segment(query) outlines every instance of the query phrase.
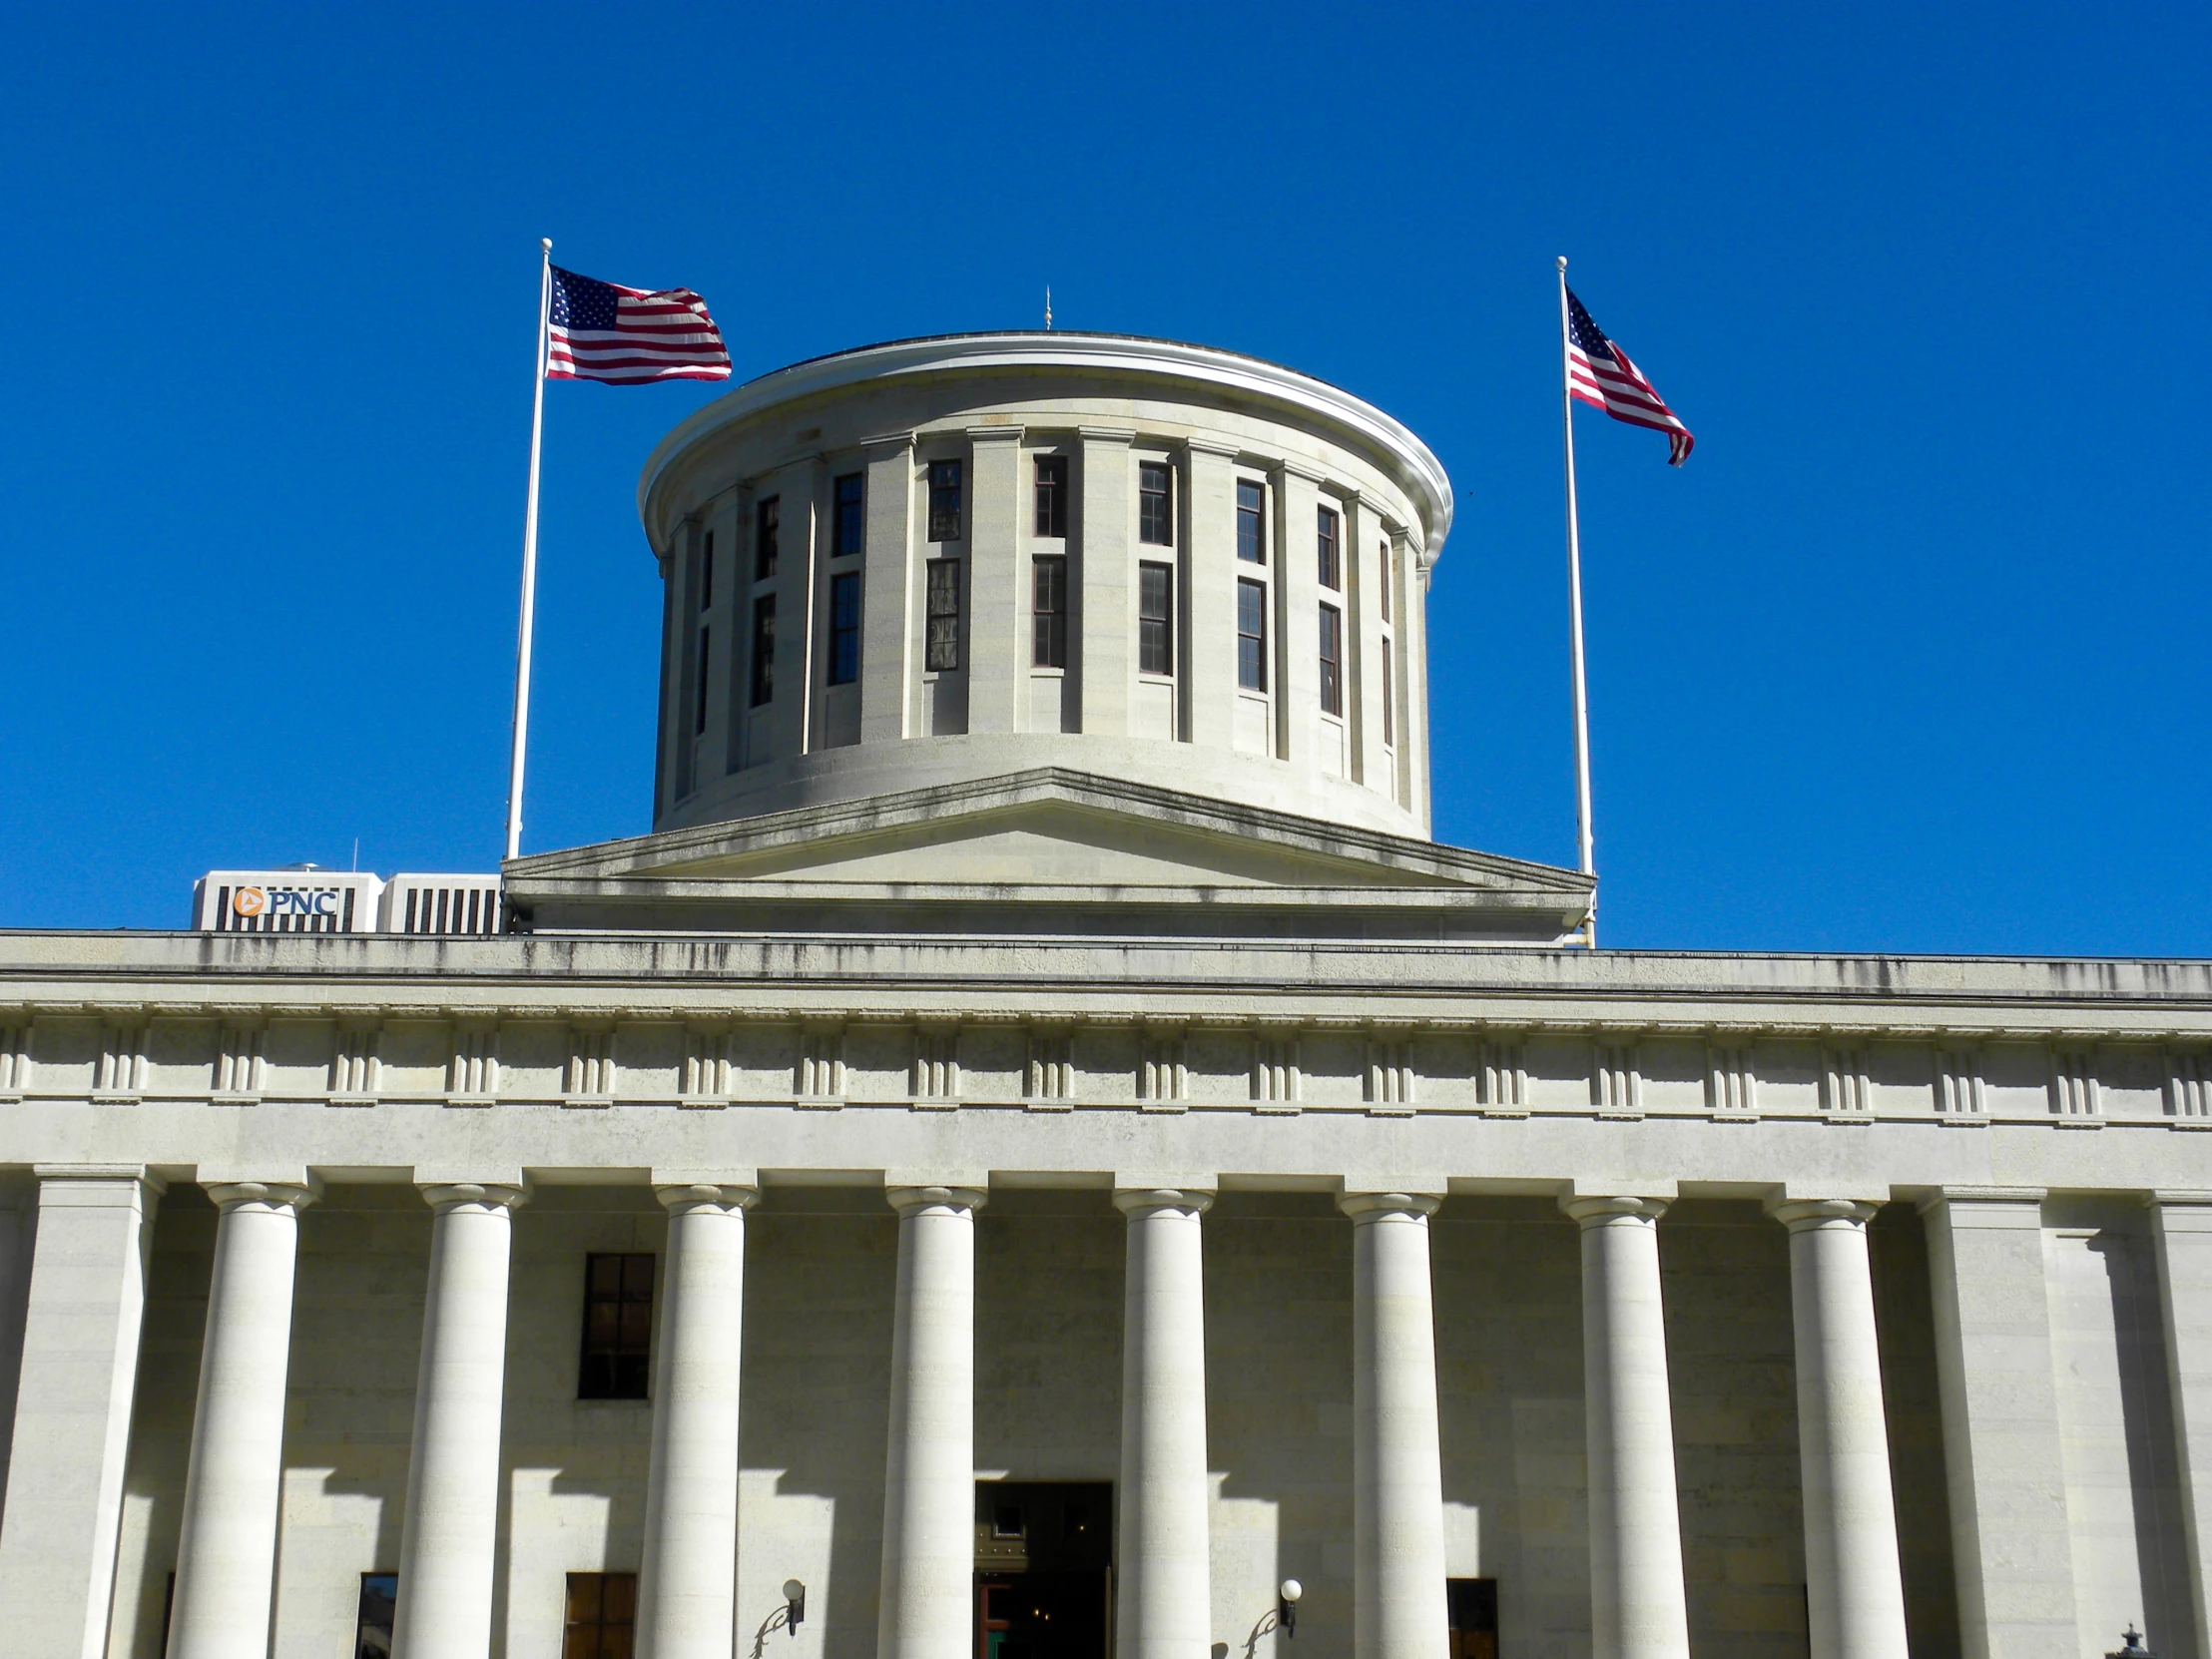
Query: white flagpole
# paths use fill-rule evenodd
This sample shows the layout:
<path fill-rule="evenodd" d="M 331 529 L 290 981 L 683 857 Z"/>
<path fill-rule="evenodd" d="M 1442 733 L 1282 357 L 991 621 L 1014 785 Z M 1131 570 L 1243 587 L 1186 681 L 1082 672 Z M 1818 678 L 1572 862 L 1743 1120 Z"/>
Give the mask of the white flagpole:
<path fill-rule="evenodd" d="M 1567 286 L 1565 280 L 1566 257 L 1557 258 L 1561 332 L 1566 524 L 1570 604 L 1571 654 L 1580 871 L 1594 876 L 1594 863 L 1586 686 L 1572 414 L 1571 365 Z M 1592 949 L 1596 946 L 1595 898 L 1584 924 L 1584 943 Z"/>
<path fill-rule="evenodd" d="M 506 815 L 505 859 L 519 856 L 533 631 L 544 384 L 549 327 L 550 297 L 550 239 L 541 239 L 541 305 L 534 359 L 534 401 L 525 526 L 510 778 Z"/>

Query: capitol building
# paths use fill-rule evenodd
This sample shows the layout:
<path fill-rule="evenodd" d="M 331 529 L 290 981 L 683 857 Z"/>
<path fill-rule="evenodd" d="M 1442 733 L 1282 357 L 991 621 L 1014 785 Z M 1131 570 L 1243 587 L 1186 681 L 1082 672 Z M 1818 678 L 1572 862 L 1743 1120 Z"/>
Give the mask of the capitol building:
<path fill-rule="evenodd" d="M 2095 1659 L 2134 1625 L 2161 1659 L 2212 1657 L 2212 962 L 1590 950 L 1591 877 L 1431 840 L 1426 593 L 1476 563 L 1443 561 L 1454 499 L 1438 460 L 1390 415 L 1310 376 L 1223 350 L 1109 334 L 993 333 L 897 342 L 804 362 L 737 388 L 679 425 L 646 463 L 638 503 L 665 597 L 652 832 L 508 861 L 498 876 L 213 872 L 185 930 L 0 932 L 0 1654 L 23 1659 Z"/>

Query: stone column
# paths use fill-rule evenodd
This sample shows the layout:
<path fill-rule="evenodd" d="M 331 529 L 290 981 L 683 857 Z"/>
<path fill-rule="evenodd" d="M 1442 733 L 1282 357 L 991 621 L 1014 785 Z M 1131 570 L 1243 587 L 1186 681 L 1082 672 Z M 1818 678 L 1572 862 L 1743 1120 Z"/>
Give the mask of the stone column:
<path fill-rule="evenodd" d="M 968 616 L 965 646 L 968 704 L 966 731 L 972 734 L 1013 732 L 1023 723 L 1031 662 L 1027 560 L 1021 557 L 1020 510 L 1029 505 L 1022 490 L 1023 428 L 1010 425 L 968 428 L 970 447 L 966 532 Z"/>
<path fill-rule="evenodd" d="M 1879 1207 L 1873 1204 L 1838 1200 L 1779 1202 L 1769 1209 L 1789 1230 L 1809 1611 L 1812 1659 L 1888 1659 L 1908 1651 L 1904 1602 L 1866 1225 Z"/>
<path fill-rule="evenodd" d="M 636 1629 L 638 1659 L 729 1659 L 735 1607 L 745 1213 L 760 1197 L 751 1182 L 702 1177 L 656 1181 L 656 1194 L 670 1216 L 661 1285 L 662 1308 L 655 1371 L 653 1437 Z"/>
<path fill-rule="evenodd" d="M 900 1217 L 890 1387 L 890 1402 L 877 1659 L 965 1659 L 970 1644 L 974 1545 L 973 1396 L 974 1213 L 987 1199 L 981 1189 L 945 1186 L 895 1186 L 886 1195 Z"/>
<path fill-rule="evenodd" d="M 1211 1192 L 1164 1188 L 1116 1190 L 1113 1202 L 1128 1217 L 1122 1394 L 1121 1478 L 1118 1507 L 1116 1641 L 1118 1659 L 1207 1659 L 1210 1649 L 1209 1477 L 1206 1444 L 1205 1329 L 1200 1218 L 1213 1202 Z"/>
<path fill-rule="evenodd" d="M 419 1190 L 436 1212 L 400 1549 L 394 1659 L 484 1659 L 489 1650 L 498 1496 L 512 1210 L 526 1199 L 520 1183 L 423 1183 Z"/>
<path fill-rule="evenodd" d="M 1080 647 L 1070 655 L 1080 676 L 1080 729 L 1086 733 L 1125 735 L 1131 728 L 1135 616 L 1132 540 L 1134 475 L 1131 454 L 1133 431 L 1082 426 L 1079 473 L 1080 511 L 1075 517 L 1070 576 L 1071 601 L 1076 605 Z M 1164 548 L 1158 556 L 1173 557 Z"/>
<path fill-rule="evenodd" d="M 2079 1659 L 2066 1485 L 2053 1366 L 2040 1218 L 2041 1189 L 1945 1188 L 1922 1205 L 1928 1229 L 1938 1378 L 1962 1650 L 1967 1659 Z"/>
<path fill-rule="evenodd" d="M 1183 603 L 1177 621 L 1179 675 L 1184 677 L 1183 735 L 1191 744 L 1228 750 L 1234 748 L 1238 690 L 1237 667 L 1237 583 L 1240 567 L 1236 554 L 1236 449 L 1194 437 L 1187 446 L 1190 475 L 1188 523 L 1181 538 L 1187 581 L 1178 597 Z"/>
<path fill-rule="evenodd" d="M 299 1212 L 318 1195 L 299 1171 L 290 1178 L 205 1182 L 220 1216 L 172 1607 L 168 1659 L 228 1659 L 264 1652 L 269 1644 L 281 1478 L 284 1416 Z"/>
<path fill-rule="evenodd" d="M 1359 1659 L 1444 1659 L 1448 1646 L 1436 1374 L 1427 1218 L 1439 1207 L 1435 1197 L 1399 1193 L 1347 1193 L 1339 1207 L 1354 1220 L 1355 1653 Z"/>
<path fill-rule="evenodd" d="M 37 1165 L 38 1209 L 4 1516 L 0 1526 L 0 1614 L 11 1659 L 99 1659 L 105 1655 L 145 1292 L 145 1257 L 160 1186 L 142 1166 Z"/>
<path fill-rule="evenodd" d="M 1581 1227 L 1585 1384 L 1594 1659 L 1688 1659 L 1689 1649 L 1657 1233 L 1666 1202 L 1649 1198 L 1600 1196 L 1562 1199 L 1562 1207 Z"/>
<path fill-rule="evenodd" d="M 918 729 L 912 702 L 920 687 L 912 648 L 914 589 L 920 578 L 913 550 L 914 444 L 910 432 L 871 441 L 866 448 L 864 551 L 857 557 L 836 558 L 832 507 L 830 555 L 822 561 L 825 570 L 817 649 L 827 662 L 833 619 L 829 601 L 833 578 L 860 568 L 863 573 L 858 725 L 861 743 L 900 741 Z"/>
<path fill-rule="evenodd" d="M 2152 1229 L 2156 1250 L 2188 1557 L 2190 1587 L 2198 1652 L 2212 1652 L 2212 1192 L 2159 1191 L 2151 1194 Z"/>

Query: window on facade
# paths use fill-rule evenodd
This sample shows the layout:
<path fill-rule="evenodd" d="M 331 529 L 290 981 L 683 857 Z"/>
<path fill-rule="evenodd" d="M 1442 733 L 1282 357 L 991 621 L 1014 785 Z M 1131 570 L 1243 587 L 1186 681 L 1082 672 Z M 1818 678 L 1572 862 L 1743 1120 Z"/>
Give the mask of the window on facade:
<path fill-rule="evenodd" d="M 1066 558 L 1062 556 L 1038 556 L 1032 560 L 1033 578 L 1033 667 L 1066 668 Z"/>
<path fill-rule="evenodd" d="M 832 557 L 850 556 L 861 553 L 864 541 L 864 475 L 851 474 L 838 477 L 834 483 Z"/>
<path fill-rule="evenodd" d="M 753 611 L 749 706 L 757 708 L 772 703 L 774 692 L 776 597 L 771 593 L 755 600 Z"/>
<path fill-rule="evenodd" d="M 1266 562 L 1264 535 L 1264 487 L 1256 482 L 1240 480 L 1237 485 L 1237 553 L 1240 560 L 1262 564 Z"/>
<path fill-rule="evenodd" d="M 1266 611 L 1267 589 L 1264 583 L 1240 578 L 1238 585 L 1238 675 L 1240 688 L 1264 692 L 1267 688 L 1266 641 Z"/>
<path fill-rule="evenodd" d="M 830 598 L 830 643 L 828 679 L 830 685 L 850 684 L 857 679 L 859 662 L 861 589 L 859 572 L 837 575 L 832 579 Z"/>
<path fill-rule="evenodd" d="M 355 1659 L 389 1659 L 392 1649 L 398 1574 L 385 1572 L 365 1572 L 361 1575 L 356 1617 Z"/>
<path fill-rule="evenodd" d="M 1320 586 L 1327 590 L 1342 591 L 1343 579 L 1339 513 L 1332 509 L 1323 507 L 1318 509 L 1317 539 L 1319 578 Z"/>
<path fill-rule="evenodd" d="M 1044 538 L 1064 538 L 1067 533 L 1067 462 L 1064 456 L 1038 456 L 1035 461 L 1035 535 Z"/>
<path fill-rule="evenodd" d="M 710 628 L 702 627 L 699 632 L 696 673 L 697 687 L 695 718 L 695 733 L 704 733 L 706 729 L 709 697 Z"/>
<path fill-rule="evenodd" d="M 777 573 L 780 548 L 780 497 L 771 497 L 759 502 L 756 508 L 755 581 L 773 578 Z"/>
<path fill-rule="evenodd" d="M 1145 562 L 1139 566 L 1139 668 L 1141 673 L 1164 675 L 1173 674 L 1173 568 L 1166 563 Z"/>
<path fill-rule="evenodd" d="M 1342 614 L 1336 607 L 1325 604 L 1320 607 L 1319 652 L 1321 707 L 1327 714 L 1342 716 L 1343 712 L 1343 641 Z"/>
<path fill-rule="evenodd" d="M 644 1399 L 648 1393 L 655 1258 L 650 1254 L 592 1254 L 586 1258 L 586 1297 L 578 1398 Z"/>
<path fill-rule="evenodd" d="M 960 564 L 956 559 L 930 560 L 926 566 L 926 624 L 925 669 L 935 671 L 956 670 L 959 665 L 958 641 Z"/>
<path fill-rule="evenodd" d="M 1141 462 L 1139 468 L 1139 540 L 1152 545 L 1172 545 L 1171 469 L 1165 462 Z"/>
<path fill-rule="evenodd" d="M 1489 1578 L 1456 1578 L 1446 1580 L 1447 1597 L 1448 1659 L 1498 1659 L 1497 1581 Z"/>
<path fill-rule="evenodd" d="M 961 462 L 957 460 L 930 461 L 928 468 L 928 540 L 935 542 L 953 541 L 961 538 Z"/>
<path fill-rule="evenodd" d="M 1387 745 L 1394 743 L 1393 717 L 1394 687 L 1392 642 L 1386 638 L 1382 641 L 1382 725 L 1383 742 Z"/>
<path fill-rule="evenodd" d="M 566 1575 L 566 1600 L 562 1659 L 633 1659 L 637 1574 L 623 1572 L 571 1572 Z"/>
<path fill-rule="evenodd" d="M 700 609 L 703 613 L 712 609 L 713 593 L 715 540 L 713 531 L 709 531 L 704 535 L 702 555 Z"/>
<path fill-rule="evenodd" d="M 1381 620 L 1387 625 L 1391 620 L 1391 562 L 1388 541 L 1379 543 L 1378 569 L 1381 577 L 1381 593 L 1380 612 Z"/>

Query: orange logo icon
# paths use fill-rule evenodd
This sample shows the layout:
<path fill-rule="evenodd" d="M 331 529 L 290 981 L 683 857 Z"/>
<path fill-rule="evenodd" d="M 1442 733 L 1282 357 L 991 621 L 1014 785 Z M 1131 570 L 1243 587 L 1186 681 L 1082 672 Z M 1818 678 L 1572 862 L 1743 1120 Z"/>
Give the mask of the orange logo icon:
<path fill-rule="evenodd" d="M 262 914 L 268 906 L 268 895 L 263 889 L 256 887 L 242 887 L 233 896 L 232 907 L 235 914 L 245 917 L 253 917 Z"/>

